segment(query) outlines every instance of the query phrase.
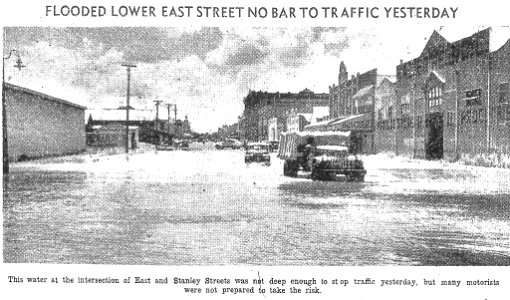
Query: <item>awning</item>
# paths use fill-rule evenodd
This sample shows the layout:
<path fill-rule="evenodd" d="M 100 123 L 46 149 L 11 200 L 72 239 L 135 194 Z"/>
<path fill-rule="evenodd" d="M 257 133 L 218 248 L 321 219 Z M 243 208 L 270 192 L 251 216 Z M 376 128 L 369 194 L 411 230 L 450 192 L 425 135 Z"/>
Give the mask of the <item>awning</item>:
<path fill-rule="evenodd" d="M 365 131 L 374 129 L 371 127 L 372 115 L 370 114 L 359 114 L 357 115 L 351 115 L 332 123 L 328 127 L 328 129 L 336 131 L 341 130 L 352 130 Z"/>
<path fill-rule="evenodd" d="M 332 123 L 339 120 L 341 118 L 333 118 L 335 119 L 331 119 L 323 121 L 308 125 L 304 127 L 304 130 L 309 131 L 325 131 L 327 130 L 327 126 Z"/>
<path fill-rule="evenodd" d="M 372 85 L 365 87 L 359 90 L 353 97 L 353 99 L 361 98 L 367 95 L 372 91 L 374 86 Z"/>

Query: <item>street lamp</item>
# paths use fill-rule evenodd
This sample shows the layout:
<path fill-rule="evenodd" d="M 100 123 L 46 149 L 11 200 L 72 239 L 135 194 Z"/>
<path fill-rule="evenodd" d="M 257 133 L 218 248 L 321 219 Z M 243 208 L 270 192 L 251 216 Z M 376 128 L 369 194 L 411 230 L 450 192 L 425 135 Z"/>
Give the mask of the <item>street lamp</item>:
<path fill-rule="evenodd" d="M 22 62 L 17 50 L 10 50 L 7 56 L 3 56 L 2 82 L 2 122 L 3 144 L 3 174 L 6 175 L 9 173 L 9 169 L 8 146 L 7 123 L 6 103 L 5 96 L 5 67 L 6 61 L 10 59 L 13 53 L 16 53 L 18 57 L 14 66 L 20 70 L 25 66 Z"/>

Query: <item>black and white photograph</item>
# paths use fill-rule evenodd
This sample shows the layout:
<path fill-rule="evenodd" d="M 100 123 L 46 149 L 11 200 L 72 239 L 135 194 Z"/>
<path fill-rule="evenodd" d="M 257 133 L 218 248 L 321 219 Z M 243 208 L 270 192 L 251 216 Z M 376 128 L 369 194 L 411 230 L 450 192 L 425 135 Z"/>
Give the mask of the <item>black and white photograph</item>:
<path fill-rule="evenodd" d="M 3 26 L 2 132 L 3 164 L 3 265 L 32 265 L 119 266 L 208 267 L 249 267 L 251 280 L 257 267 L 510 267 L 510 25 L 414 24 L 407 26 L 302 26 L 296 20 L 296 26 L 212 26 L 207 24 L 175 26 Z M 194 278 L 169 275 L 167 280 L 175 284 L 195 284 Z M 499 281 L 484 277 L 473 285 L 500 285 Z M 60 6 L 46 7 L 46 13 L 66 13 Z M 23 283 L 23 277 L 7 276 L 1 280 Z M 320 293 L 313 285 L 304 283 L 308 293 Z M 278 10 L 278 17 L 291 16 L 291 10 Z M 137 282 L 154 284 L 154 280 L 137 278 Z M 433 285 L 420 277 L 417 285 Z M 210 9 L 211 16 L 227 13 Z M 445 8 L 442 15 L 456 13 Z M 295 278 L 308 278 L 305 271 Z M 243 13 L 231 8 L 230 15 Z M 403 281 L 394 285 L 416 285 Z"/>
<path fill-rule="evenodd" d="M 508 28 L 478 28 L 459 38 L 447 39 L 449 33 L 456 34 L 456 28 L 424 29 L 421 38 L 401 50 L 392 32 L 350 28 L 171 28 L 16 28 L 4 28 L 4 101 L 6 118 L 4 155 L 4 261 L 15 263 L 73 263 L 199 265 L 510 265 L 509 187 L 510 177 L 510 103 L 509 80 L 510 37 Z"/>

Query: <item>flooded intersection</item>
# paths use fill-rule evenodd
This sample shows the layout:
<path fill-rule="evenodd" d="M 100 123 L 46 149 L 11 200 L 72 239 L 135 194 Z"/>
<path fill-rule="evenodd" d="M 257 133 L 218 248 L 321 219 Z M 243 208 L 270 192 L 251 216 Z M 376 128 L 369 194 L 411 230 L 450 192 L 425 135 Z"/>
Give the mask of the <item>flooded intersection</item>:
<path fill-rule="evenodd" d="M 510 265 L 510 172 L 505 170 L 442 165 L 438 162 L 410 161 L 369 156 L 364 159 L 368 173 L 364 183 L 312 181 L 308 179 L 283 177 L 283 163 L 273 155 L 271 166 L 244 163 L 242 151 L 195 150 L 150 152 L 128 156 L 117 155 L 66 163 L 45 163 L 29 162 L 14 164 L 8 179 L 4 184 L 4 263 L 144 264 L 153 265 L 332 265 Z"/>

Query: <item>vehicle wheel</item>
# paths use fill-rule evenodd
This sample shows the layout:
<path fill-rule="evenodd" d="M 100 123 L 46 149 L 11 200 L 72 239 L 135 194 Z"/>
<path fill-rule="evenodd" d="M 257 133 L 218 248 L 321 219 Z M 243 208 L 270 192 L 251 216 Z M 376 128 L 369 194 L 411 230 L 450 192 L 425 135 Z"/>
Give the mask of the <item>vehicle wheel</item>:
<path fill-rule="evenodd" d="M 356 176 L 356 181 L 361 182 L 365 181 L 364 180 L 364 178 L 365 176 L 361 174 L 360 174 Z"/>
<path fill-rule="evenodd" d="M 288 176 L 293 177 L 297 177 L 298 170 L 299 168 L 299 164 L 297 162 L 293 161 L 290 161 L 288 165 Z"/>
<path fill-rule="evenodd" d="M 312 168 L 311 175 L 311 179 L 315 181 L 319 179 L 318 176 L 318 172 L 316 168 Z"/>

